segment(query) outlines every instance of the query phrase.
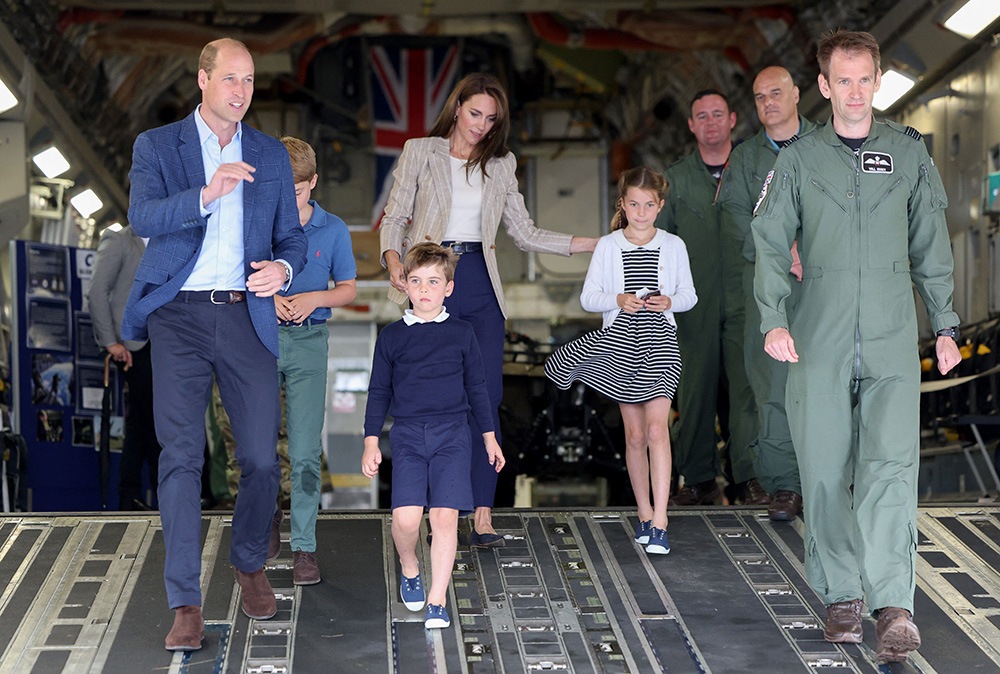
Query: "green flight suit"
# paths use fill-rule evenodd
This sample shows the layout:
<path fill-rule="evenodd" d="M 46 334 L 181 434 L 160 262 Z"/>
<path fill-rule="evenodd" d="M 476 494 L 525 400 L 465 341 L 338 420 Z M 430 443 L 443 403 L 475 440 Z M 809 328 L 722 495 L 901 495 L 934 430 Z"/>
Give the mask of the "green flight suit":
<path fill-rule="evenodd" d="M 716 201 L 718 181 L 709 173 L 697 150 L 666 169 L 665 175 L 670 185 L 665 204 L 657 220 L 657 226 L 679 236 L 687 246 L 693 281 L 699 300 L 694 309 L 677 315 L 678 339 L 683 366 L 678 391 L 679 426 L 674 451 L 675 464 L 688 485 L 715 479 L 720 472 L 715 430 L 720 368 L 723 363 L 729 389 L 729 455 L 734 480 L 738 483 L 754 478 L 751 450 L 757 434 L 757 415 L 743 360 L 743 332 L 745 307 L 741 284 L 740 251 L 736 245 L 726 245 L 733 239 L 722 235 L 728 219 Z"/>
<path fill-rule="evenodd" d="M 759 427 L 756 444 L 752 453 L 754 471 L 762 486 L 772 495 L 781 489 L 801 494 L 799 474 L 785 409 L 785 388 L 787 376 L 787 363 L 776 361 L 764 352 L 764 337 L 760 332 L 760 313 L 753 295 L 753 283 L 755 252 L 750 226 L 754 209 L 765 178 L 778 156 L 778 148 L 763 129 L 733 149 L 722 182 L 719 199 L 732 221 L 732 229 L 736 244 L 741 248 L 742 285 L 745 303 L 744 360 L 748 379 L 755 397 Z M 800 116 L 799 135 L 807 134 L 816 125 Z M 799 293 L 799 284 L 796 280 L 791 283 L 791 296 L 788 304 L 793 307 Z"/>
<path fill-rule="evenodd" d="M 953 261 L 945 218 L 947 200 L 941 179 L 917 131 L 877 120 L 857 155 L 838 138 L 831 122 L 781 150 L 751 226 L 757 253 L 754 289 L 761 313 L 761 333 L 787 326 L 794 341 L 799 362 L 789 364 L 786 403 L 803 489 L 807 580 L 826 604 L 865 597 L 871 609 L 893 606 L 913 611 L 917 484 L 919 456 L 919 382 L 918 338 L 913 285 L 921 295 L 935 331 L 960 323 L 952 309 Z M 803 268 L 801 299 L 788 321 L 790 246 L 796 237 Z"/>

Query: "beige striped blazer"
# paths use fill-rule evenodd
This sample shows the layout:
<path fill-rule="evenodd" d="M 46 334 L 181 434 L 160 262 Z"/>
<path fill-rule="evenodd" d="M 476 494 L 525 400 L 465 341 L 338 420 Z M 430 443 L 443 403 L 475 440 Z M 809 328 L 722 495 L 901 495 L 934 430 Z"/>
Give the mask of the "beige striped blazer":
<path fill-rule="evenodd" d="M 424 241 L 441 242 L 449 220 L 452 197 L 449 139 L 440 137 L 410 139 L 405 144 L 393 174 L 394 184 L 388 199 L 380 229 L 380 243 L 383 267 L 385 250 L 396 250 L 403 259 L 409 246 Z M 495 240 L 500 220 L 519 249 L 569 256 L 572 236 L 536 228 L 525 207 L 523 198 L 519 192 L 515 173 L 516 161 L 512 152 L 503 157 L 488 160 L 482 195 L 482 238 L 484 257 L 493 288 L 503 315 L 507 316 L 495 251 Z M 408 297 L 391 287 L 387 297 L 402 304 Z"/>

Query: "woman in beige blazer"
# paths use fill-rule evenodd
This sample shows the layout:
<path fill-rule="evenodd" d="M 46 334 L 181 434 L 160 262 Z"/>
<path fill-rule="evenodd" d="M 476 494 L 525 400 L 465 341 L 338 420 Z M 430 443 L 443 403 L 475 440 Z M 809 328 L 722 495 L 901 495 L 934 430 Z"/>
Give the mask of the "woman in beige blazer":
<path fill-rule="evenodd" d="M 395 181 L 381 222 L 380 235 L 383 265 L 389 269 L 391 286 L 389 298 L 401 304 L 406 299 L 402 260 L 411 245 L 427 240 L 448 245 L 460 256 L 455 275 L 455 288 L 446 305 L 448 313 L 471 323 L 479 340 L 498 441 L 501 437 L 497 410 L 502 398 L 502 367 L 506 311 L 495 251 L 495 238 L 501 221 L 520 250 L 566 255 L 593 250 L 598 239 L 568 235 L 535 228 L 518 190 L 515 157 L 506 147 L 510 125 L 507 95 L 493 75 L 478 73 L 463 78 L 451 93 L 428 137 L 407 140 L 393 174 Z M 470 542 L 475 546 L 501 546 L 505 540 L 494 531 L 491 518 L 497 475 L 487 460 L 478 426 L 469 415 L 472 444 L 472 478 L 475 512 Z"/>

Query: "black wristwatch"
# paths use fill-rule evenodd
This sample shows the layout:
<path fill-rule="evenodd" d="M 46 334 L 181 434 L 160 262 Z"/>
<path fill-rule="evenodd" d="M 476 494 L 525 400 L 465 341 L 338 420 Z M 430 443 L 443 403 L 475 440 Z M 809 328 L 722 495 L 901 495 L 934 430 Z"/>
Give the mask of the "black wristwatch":
<path fill-rule="evenodd" d="M 960 332 L 959 326 L 952 326 L 954 327 L 945 328 L 941 330 L 937 331 L 936 336 L 945 336 L 950 337 L 957 343 L 959 338 Z"/>

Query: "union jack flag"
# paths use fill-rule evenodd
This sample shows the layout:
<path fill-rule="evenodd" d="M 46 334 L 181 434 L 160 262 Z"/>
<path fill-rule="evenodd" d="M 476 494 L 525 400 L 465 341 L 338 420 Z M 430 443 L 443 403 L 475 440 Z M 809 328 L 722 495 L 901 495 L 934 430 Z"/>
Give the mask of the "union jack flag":
<path fill-rule="evenodd" d="M 458 48 L 454 46 L 412 49 L 377 46 L 370 49 L 374 137 L 376 157 L 376 201 L 371 212 L 374 229 L 378 228 L 393 182 L 392 171 L 406 140 L 426 135 L 437 118 L 454 84 L 459 68 Z"/>

